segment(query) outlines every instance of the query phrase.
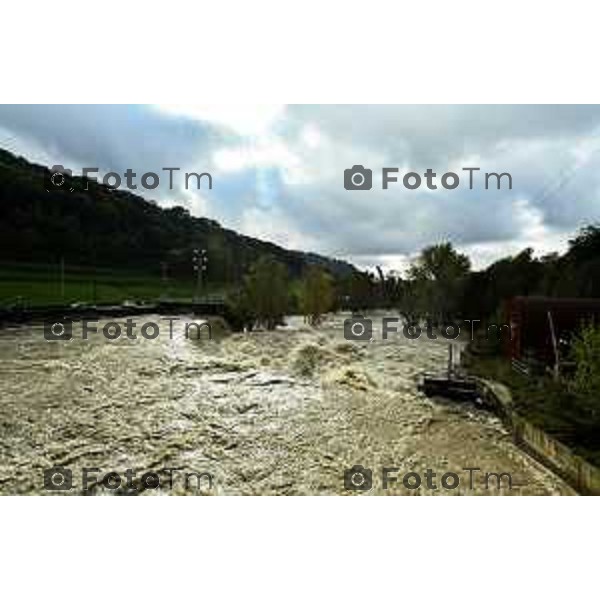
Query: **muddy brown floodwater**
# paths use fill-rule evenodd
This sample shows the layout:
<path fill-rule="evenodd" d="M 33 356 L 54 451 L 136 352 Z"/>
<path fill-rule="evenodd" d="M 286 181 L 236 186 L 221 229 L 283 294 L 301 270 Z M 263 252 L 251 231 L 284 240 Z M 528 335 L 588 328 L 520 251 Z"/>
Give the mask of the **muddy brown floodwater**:
<path fill-rule="evenodd" d="M 374 342 L 347 342 L 343 336 L 343 315 L 337 315 L 316 331 L 303 325 L 301 318 L 288 318 L 288 326 L 277 331 L 230 335 L 214 341 L 187 340 L 178 321 L 171 340 L 166 321 L 158 338 L 108 341 L 98 334 L 83 342 L 75 325 L 73 341 L 46 341 L 41 324 L 0 330 L 0 494 L 82 494 L 82 469 L 96 468 L 94 480 L 114 471 L 123 478 L 115 492 L 99 484 L 89 485 L 89 493 L 127 493 L 129 483 L 142 493 L 279 494 L 357 494 L 344 488 L 344 471 L 357 463 L 373 471 L 373 487 L 368 494 L 573 494 L 571 488 L 512 444 L 510 436 L 496 417 L 471 405 L 425 398 L 416 388 L 418 374 L 425 369 L 438 369 L 446 363 L 446 345 L 426 339 L 408 340 L 398 335 L 383 342 L 376 330 Z M 69 492 L 44 489 L 44 469 L 61 467 L 72 470 L 72 487 Z M 160 490 L 141 489 L 141 474 L 171 468 L 172 489 L 166 483 L 163 471 Z M 402 484 L 402 475 L 412 471 L 422 474 L 421 488 L 410 490 Z M 504 479 L 499 491 L 494 477 L 484 483 L 484 473 L 509 472 L 512 477 L 512 490 Z M 439 478 L 449 471 L 460 475 L 460 484 L 454 489 L 443 488 Z M 383 488 L 382 467 L 398 468 L 398 480 Z M 435 489 L 427 485 L 424 474 L 427 468 L 436 473 Z M 478 468 L 471 486 L 466 468 Z M 190 473 L 211 474 L 213 487 L 206 475 L 194 478 Z M 126 469 L 135 471 L 126 484 Z M 158 316 L 147 316 L 142 321 L 158 320 Z"/>

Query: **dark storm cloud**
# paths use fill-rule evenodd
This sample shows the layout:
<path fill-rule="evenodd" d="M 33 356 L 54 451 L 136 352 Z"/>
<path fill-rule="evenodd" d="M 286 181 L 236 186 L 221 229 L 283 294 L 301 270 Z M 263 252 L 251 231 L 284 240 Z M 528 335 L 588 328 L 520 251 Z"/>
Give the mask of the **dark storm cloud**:
<path fill-rule="evenodd" d="M 594 105 L 327 105 L 323 106 L 297 105 L 290 107 L 287 129 L 292 133 L 309 121 L 342 142 L 364 148 L 375 148 L 385 152 L 390 160 L 408 160 L 414 167 L 439 165 L 455 157 L 484 152 L 504 142 L 519 140 L 543 140 L 584 135 L 600 127 L 600 106 Z"/>
<path fill-rule="evenodd" d="M 293 106 L 289 110 L 284 130 L 291 146 L 301 146 L 302 133 L 307 127 L 319 130 L 324 141 L 320 146 L 301 153 L 309 176 L 287 187 L 284 203 L 293 216 L 291 221 L 302 226 L 303 231 L 317 231 L 316 239 L 323 249 L 359 256 L 370 256 L 413 253 L 426 244 L 448 239 L 460 245 L 495 244 L 497 248 L 516 241 L 541 247 L 556 233 L 572 231 L 584 223 L 600 219 L 600 106 Z M 453 191 L 439 189 L 429 194 L 425 189 L 410 191 L 395 183 L 387 190 L 381 190 L 381 168 L 385 166 L 399 167 L 403 171 L 422 172 L 431 167 L 440 175 L 447 171 L 461 172 L 461 167 L 480 167 L 483 172 L 509 172 L 513 177 L 513 190 L 470 190 L 464 185 Z M 374 169 L 374 188 L 367 192 L 349 192 L 343 189 L 342 172 L 355 163 Z"/>
<path fill-rule="evenodd" d="M 101 172 L 112 171 L 123 172 L 128 168 L 141 172 L 158 171 L 164 167 L 194 168 L 204 170 L 209 165 L 214 148 L 236 142 L 238 137 L 232 132 L 208 123 L 183 117 L 167 115 L 149 107 L 132 105 L 0 105 L 0 127 L 14 135 L 26 148 L 28 141 L 42 149 L 48 157 L 57 162 L 64 162 L 66 166 L 78 171 L 83 167 L 98 167 Z"/>

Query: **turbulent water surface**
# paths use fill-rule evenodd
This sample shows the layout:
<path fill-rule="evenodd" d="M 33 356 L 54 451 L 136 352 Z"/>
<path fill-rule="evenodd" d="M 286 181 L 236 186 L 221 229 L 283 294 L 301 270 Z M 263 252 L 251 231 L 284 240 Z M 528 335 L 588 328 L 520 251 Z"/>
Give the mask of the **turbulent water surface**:
<path fill-rule="evenodd" d="M 470 405 L 426 398 L 415 388 L 419 372 L 445 365 L 446 345 L 426 339 L 408 340 L 399 335 L 383 342 L 375 331 L 375 342 L 347 342 L 343 336 L 343 316 L 332 318 L 317 331 L 303 325 L 302 319 L 288 318 L 288 326 L 275 331 L 231 335 L 211 342 L 186 339 L 179 321 L 171 339 L 166 321 L 158 338 L 108 341 L 98 334 L 83 342 L 76 326 L 74 340 L 46 342 L 42 325 L 0 330 L 0 492 L 4 494 L 82 494 L 82 469 L 97 468 L 92 477 L 98 480 L 111 471 L 120 474 L 122 484 L 113 491 L 100 484 L 89 484 L 89 493 L 128 493 L 125 472 L 131 468 L 130 485 L 141 493 L 278 494 L 357 494 L 344 486 L 344 471 L 358 463 L 373 472 L 372 494 L 571 494 L 568 486 L 512 444 L 510 436 L 497 418 Z M 73 471 L 70 491 L 46 491 L 43 471 L 57 466 Z M 143 489 L 141 475 L 172 468 L 170 479 L 161 471 L 159 490 Z M 512 477 L 512 490 L 504 483 L 498 491 L 495 477 L 484 481 L 485 472 L 509 472 Z M 410 471 L 422 474 L 422 486 L 412 490 L 402 484 L 402 476 Z M 447 471 L 460 475 L 460 484 L 452 490 L 442 486 L 440 479 Z M 383 467 L 397 467 L 396 480 L 383 489 Z M 435 489 L 428 487 L 424 474 L 427 468 L 436 473 Z M 472 485 L 465 467 L 475 468 Z M 118 481 L 113 477 L 107 482 L 114 487 Z"/>

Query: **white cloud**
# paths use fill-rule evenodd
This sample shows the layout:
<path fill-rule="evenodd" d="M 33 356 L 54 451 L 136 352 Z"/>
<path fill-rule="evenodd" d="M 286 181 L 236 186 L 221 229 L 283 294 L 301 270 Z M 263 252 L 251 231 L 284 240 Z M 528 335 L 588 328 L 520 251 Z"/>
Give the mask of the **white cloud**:
<path fill-rule="evenodd" d="M 216 168 L 224 172 L 238 171 L 258 167 L 267 167 L 271 166 L 285 169 L 292 168 L 298 163 L 296 158 L 282 141 L 271 136 L 262 136 L 255 139 L 246 140 L 239 145 L 221 149 L 217 149 L 213 155 L 212 160 Z"/>
<path fill-rule="evenodd" d="M 244 136 L 261 136 L 272 130 L 276 123 L 282 116 L 285 107 L 281 105 L 206 104 L 191 105 L 181 104 L 170 104 L 166 105 L 157 105 L 158 109 L 166 113 L 195 119 L 212 123 L 232 129 L 237 133 Z"/>
<path fill-rule="evenodd" d="M 270 241 L 277 244 L 282 245 L 291 249 L 308 249 L 317 247 L 317 241 L 313 238 L 296 231 L 286 215 L 278 207 L 266 208 L 253 207 L 244 211 L 238 222 L 238 228 L 240 232 L 253 237 Z"/>

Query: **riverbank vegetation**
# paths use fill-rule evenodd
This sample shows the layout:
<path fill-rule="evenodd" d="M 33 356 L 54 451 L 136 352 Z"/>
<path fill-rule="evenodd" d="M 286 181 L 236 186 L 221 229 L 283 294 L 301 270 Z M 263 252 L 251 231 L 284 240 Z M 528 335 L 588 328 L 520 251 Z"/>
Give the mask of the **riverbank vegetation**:
<path fill-rule="evenodd" d="M 573 381 L 563 379 L 556 381 L 549 375 L 529 377 L 512 369 L 510 361 L 500 356 L 474 356 L 467 353 L 465 357 L 465 365 L 469 373 L 491 380 L 501 382 L 511 390 L 515 411 L 574 450 L 581 457 L 600 467 L 600 389 L 594 394 L 583 394 Z"/>
<path fill-rule="evenodd" d="M 229 311 L 236 319 L 236 327 L 251 329 L 258 327 L 271 330 L 284 322 L 284 316 L 291 313 L 304 315 L 306 322 L 313 326 L 319 326 L 326 312 L 335 307 L 335 279 L 325 270 L 315 266 L 308 267 L 301 280 L 291 281 L 284 265 L 268 257 L 264 257 L 251 266 L 242 286 L 230 291 L 227 296 Z"/>

